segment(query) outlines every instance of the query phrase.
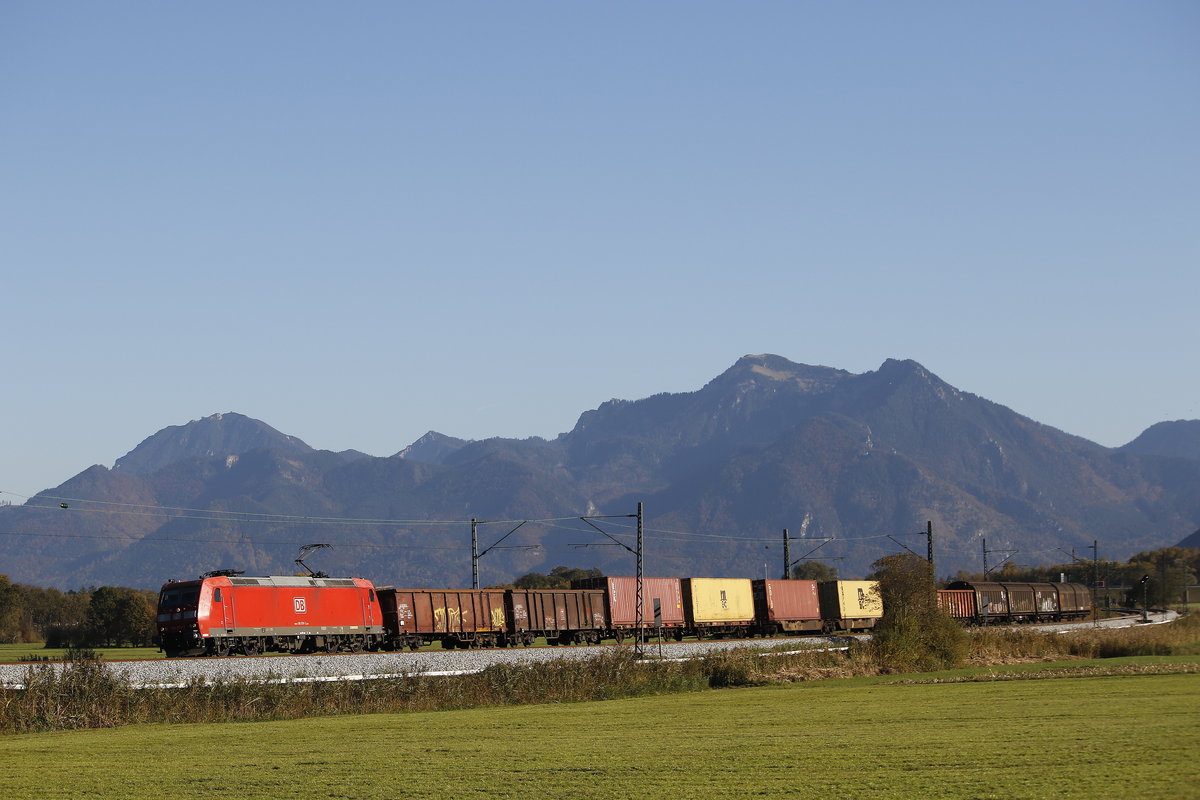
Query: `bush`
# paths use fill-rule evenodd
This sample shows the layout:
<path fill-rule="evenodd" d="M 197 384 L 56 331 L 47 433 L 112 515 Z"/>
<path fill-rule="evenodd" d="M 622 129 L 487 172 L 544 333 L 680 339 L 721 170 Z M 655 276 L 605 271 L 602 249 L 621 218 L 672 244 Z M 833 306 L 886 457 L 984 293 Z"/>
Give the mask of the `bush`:
<path fill-rule="evenodd" d="M 914 555 L 905 553 L 885 557 L 875 562 L 873 578 L 879 581 L 885 612 L 874 630 L 871 646 L 882 669 L 894 672 L 928 671 L 952 668 L 962 665 L 969 651 L 968 635 L 958 623 L 938 607 L 932 564 Z"/>

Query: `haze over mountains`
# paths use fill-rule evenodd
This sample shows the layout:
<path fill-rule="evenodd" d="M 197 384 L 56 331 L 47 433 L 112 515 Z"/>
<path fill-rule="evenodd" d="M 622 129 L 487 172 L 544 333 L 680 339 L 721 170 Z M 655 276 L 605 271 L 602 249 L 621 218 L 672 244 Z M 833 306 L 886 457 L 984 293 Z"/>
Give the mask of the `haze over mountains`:
<path fill-rule="evenodd" d="M 632 556 L 575 518 L 583 514 L 622 515 L 595 523 L 632 545 L 632 515 L 641 501 L 646 508 L 646 575 L 753 576 L 782 574 L 782 528 L 798 538 L 806 515 L 808 543 L 792 541 L 791 556 L 829 556 L 844 576 L 862 575 L 874 560 L 905 545 L 923 554 L 925 520 L 934 522 L 938 574 L 980 569 L 982 544 L 1014 552 L 1017 563 L 1059 563 L 1099 541 L 1101 557 L 1114 558 L 1177 542 L 1200 528 L 1200 421 L 1160 422 L 1124 447 L 1110 449 L 1036 422 L 998 404 L 951 387 L 914 361 L 887 360 L 878 370 L 859 374 L 759 354 L 745 357 L 697 391 L 607 402 L 581 415 L 574 429 L 555 438 L 465 440 L 432 431 L 390 458 L 323 451 L 236 412 L 219 414 L 156 432 L 109 468 L 94 466 L 22 506 L 0 508 L 0 571 L 15 581 L 63 587 L 115 584 L 149 587 L 221 567 L 261 574 L 291 573 L 301 543 L 330 543 L 313 565 L 332 574 L 360 574 L 385 585 L 470 586 L 470 519 L 495 520 L 478 525 L 481 551 L 529 519 L 479 562 L 483 586 L 562 564 L 602 568 L 607 574 L 633 574 Z"/>

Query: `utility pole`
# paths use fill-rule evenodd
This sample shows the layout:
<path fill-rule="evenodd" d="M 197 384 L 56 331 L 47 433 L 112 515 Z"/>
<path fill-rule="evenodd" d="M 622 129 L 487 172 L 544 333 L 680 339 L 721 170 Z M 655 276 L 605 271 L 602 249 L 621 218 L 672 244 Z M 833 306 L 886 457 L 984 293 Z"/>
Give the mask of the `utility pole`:
<path fill-rule="evenodd" d="M 478 548 L 477 522 L 476 518 L 471 518 L 472 569 L 472 589 L 479 589 L 478 568 L 478 561 L 479 557 Z"/>
<path fill-rule="evenodd" d="M 644 504 L 638 501 L 636 514 L 580 516 L 580 520 L 612 541 L 610 546 L 619 546 L 636 556 L 636 593 L 635 626 L 637 632 L 635 640 L 635 654 L 640 658 L 645 639 L 644 622 L 644 577 L 643 560 L 644 538 Z M 595 524 L 592 520 L 614 518 L 624 518 L 636 517 L 636 549 L 630 547 Z M 572 545 L 573 546 L 593 546 L 588 544 Z"/>
<path fill-rule="evenodd" d="M 639 501 L 637 507 L 636 560 L 636 603 L 635 626 L 638 632 L 638 640 L 637 655 L 641 656 L 645 638 L 645 632 L 643 627 L 644 617 L 644 587 L 643 564 L 643 532 L 644 514 L 643 503 Z"/>
<path fill-rule="evenodd" d="M 1093 587 L 1098 587 L 1100 579 L 1099 574 L 1098 547 L 1098 540 L 1094 540 L 1092 547 L 1093 551 L 1094 578 L 1093 583 Z"/>
<path fill-rule="evenodd" d="M 931 566 L 931 571 L 934 564 L 934 538 L 932 524 L 931 520 L 927 522 L 927 529 L 926 534 L 928 538 L 927 553 L 927 559 Z"/>
<path fill-rule="evenodd" d="M 472 548 L 472 589 L 478 589 L 478 563 L 480 558 L 494 549 L 539 549 L 541 545 L 520 545 L 500 547 L 501 543 L 529 521 L 523 520 L 492 545 L 480 552 L 478 548 L 477 526 L 482 522 L 472 517 L 471 522 Z M 484 524 L 490 522 L 485 520 Z"/>
<path fill-rule="evenodd" d="M 790 578 L 793 564 L 790 557 L 790 541 L 789 532 L 786 527 L 783 531 L 784 559 L 784 573 L 782 577 L 785 580 Z M 811 521 L 811 512 L 806 512 L 801 524 L 801 530 L 799 539 L 804 540 L 806 539 L 807 530 Z"/>
<path fill-rule="evenodd" d="M 790 566 L 791 562 L 788 529 L 784 527 L 783 533 L 784 574 L 781 577 L 786 580 L 790 577 Z"/>

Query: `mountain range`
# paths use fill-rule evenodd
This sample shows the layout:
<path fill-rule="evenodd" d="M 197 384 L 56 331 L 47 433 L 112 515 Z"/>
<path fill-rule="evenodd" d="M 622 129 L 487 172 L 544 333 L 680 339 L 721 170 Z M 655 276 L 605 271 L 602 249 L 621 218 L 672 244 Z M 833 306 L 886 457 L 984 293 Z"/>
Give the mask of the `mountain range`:
<path fill-rule="evenodd" d="M 237 413 L 217 414 L 154 433 L 108 468 L 96 465 L 22 505 L 0 508 L 0 569 L 15 581 L 67 588 L 104 583 L 148 587 L 218 568 L 242 568 L 250 574 L 292 573 L 298 547 L 314 542 L 334 545 L 305 561 L 328 573 L 362 575 L 385 585 L 470 586 L 472 518 L 476 522 L 482 586 L 562 565 L 602 568 L 608 574 L 634 574 L 633 531 L 638 503 L 645 507 L 645 574 L 650 575 L 777 576 L 783 572 L 783 529 L 789 529 L 791 558 L 828 558 L 844 577 L 863 575 L 876 558 L 904 547 L 924 555 L 926 522 L 933 524 L 938 575 L 981 568 L 983 544 L 1023 564 L 1063 563 L 1098 541 L 1101 557 L 1113 559 L 1177 542 L 1200 528 L 1200 420 L 1159 423 L 1122 448 L 1108 448 L 1053 428 L 947 384 L 913 360 L 888 360 L 874 371 L 858 374 L 769 355 L 749 355 L 696 391 L 606 402 L 582 414 L 573 429 L 554 438 L 464 440 L 431 431 L 391 457 L 315 450 L 297 438 Z"/>

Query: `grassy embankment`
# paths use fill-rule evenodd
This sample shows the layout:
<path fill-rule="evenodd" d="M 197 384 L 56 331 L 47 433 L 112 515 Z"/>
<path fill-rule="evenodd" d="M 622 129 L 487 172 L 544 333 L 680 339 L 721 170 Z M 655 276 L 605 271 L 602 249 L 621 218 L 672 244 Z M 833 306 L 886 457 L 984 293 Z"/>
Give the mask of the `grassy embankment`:
<path fill-rule="evenodd" d="M 26 662 L 49 661 L 62 661 L 68 657 L 69 648 L 47 648 L 40 644 L 0 644 L 0 663 L 8 664 Z M 157 659 L 165 658 L 163 653 L 158 647 L 121 647 L 105 648 L 99 647 L 94 649 L 103 659 L 111 661 Z"/>

